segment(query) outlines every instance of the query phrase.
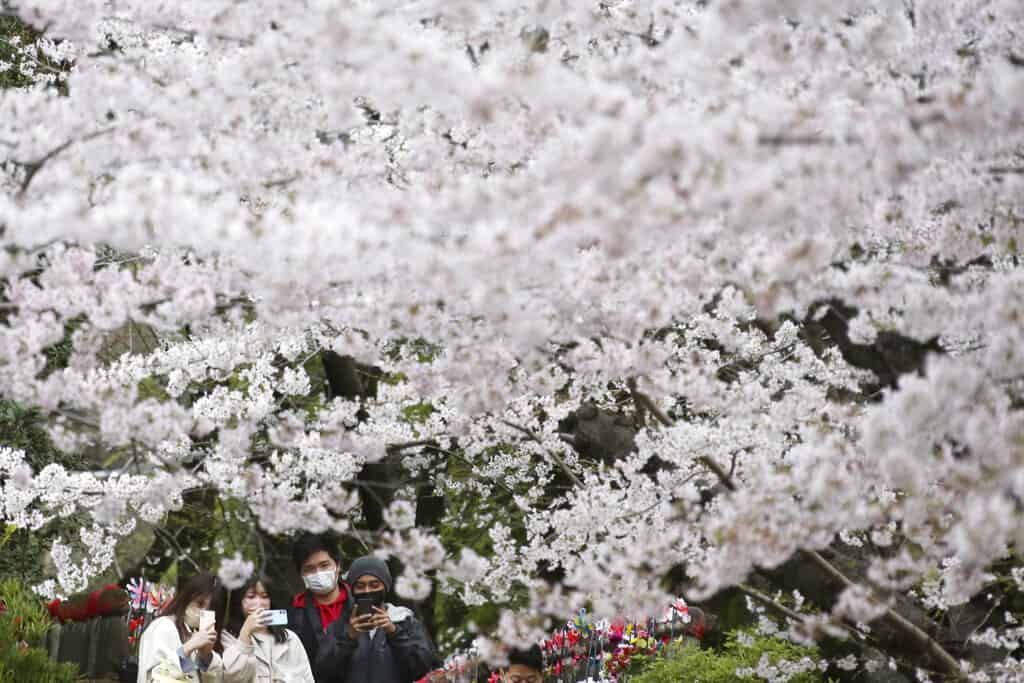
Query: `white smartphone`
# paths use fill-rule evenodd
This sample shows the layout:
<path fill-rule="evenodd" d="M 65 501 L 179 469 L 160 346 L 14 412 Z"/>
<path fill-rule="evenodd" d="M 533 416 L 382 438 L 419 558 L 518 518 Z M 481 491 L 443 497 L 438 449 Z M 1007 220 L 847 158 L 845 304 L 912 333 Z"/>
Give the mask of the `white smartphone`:
<path fill-rule="evenodd" d="M 265 619 L 264 623 L 267 625 L 287 625 L 288 623 L 287 610 L 281 609 L 275 610 L 267 610 L 265 613 Z"/>
<path fill-rule="evenodd" d="M 209 626 L 215 626 L 216 616 L 214 611 L 210 610 L 201 610 L 199 617 L 199 626 L 200 630 L 204 630 Z"/>

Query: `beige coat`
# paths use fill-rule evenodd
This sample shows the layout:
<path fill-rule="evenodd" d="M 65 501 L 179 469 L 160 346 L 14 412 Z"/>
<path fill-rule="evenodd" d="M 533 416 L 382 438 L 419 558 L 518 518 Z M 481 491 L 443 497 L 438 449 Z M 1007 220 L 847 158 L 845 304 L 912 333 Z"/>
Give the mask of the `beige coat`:
<path fill-rule="evenodd" d="M 224 673 L 224 683 L 314 683 L 314 679 L 306 651 L 298 637 L 291 630 L 286 630 L 287 640 L 280 644 L 269 634 L 252 634 L 252 645 L 246 646 L 226 631 L 222 633 Z"/>
<path fill-rule="evenodd" d="M 183 672 L 177 650 L 183 645 L 178 633 L 173 616 L 158 617 L 147 627 L 140 640 L 138 677 L 136 683 L 220 683 L 223 672 L 223 664 L 220 656 L 214 652 L 207 672 L 201 674 L 198 670 L 187 673 Z M 191 659 L 195 665 L 195 655 Z"/>

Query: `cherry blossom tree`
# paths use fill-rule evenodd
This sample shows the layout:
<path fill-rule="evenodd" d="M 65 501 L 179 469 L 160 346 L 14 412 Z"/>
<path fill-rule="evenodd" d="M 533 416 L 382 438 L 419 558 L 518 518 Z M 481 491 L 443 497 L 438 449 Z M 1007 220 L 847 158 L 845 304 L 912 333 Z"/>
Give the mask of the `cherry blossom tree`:
<path fill-rule="evenodd" d="M 920 673 L 978 680 L 1017 680 L 1022 629 L 1009 607 L 1024 592 L 1024 268 L 1024 5 L 1017 0 L 721 1 L 251 1 L 17 0 L 4 8 L 44 33 L 18 66 L 33 83 L 0 92 L 0 392 L 43 413 L 60 449 L 110 452 L 106 467 L 85 471 L 29 467 L 22 452 L 0 446 L 0 510 L 7 525 L 32 529 L 83 511 L 93 523 L 51 547 L 57 575 L 37 589 L 46 596 L 79 590 L 110 565 L 118 539 L 176 509 L 190 490 L 208 489 L 244 503 L 258 527 L 274 535 L 304 529 L 360 533 L 357 483 L 365 467 L 392 462 L 442 497 L 488 502 L 471 523 L 486 526 L 488 553 L 444 541 L 418 514 L 411 491 L 398 489 L 373 542 L 404 563 L 398 590 L 418 600 L 439 589 L 472 604 L 526 595 L 526 607 L 503 614 L 497 638 L 527 641 L 584 604 L 600 614 L 659 610 L 679 580 L 694 600 L 739 586 L 794 640 L 847 639 Z M 375 385 L 321 400 L 307 368 L 315 357 Z M 812 601 L 793 600 L 758 589 L 765 583 L 792 591 L 824 586 Z M 47 352 L 63 342 L 71 352 L 57 365 Z"/>

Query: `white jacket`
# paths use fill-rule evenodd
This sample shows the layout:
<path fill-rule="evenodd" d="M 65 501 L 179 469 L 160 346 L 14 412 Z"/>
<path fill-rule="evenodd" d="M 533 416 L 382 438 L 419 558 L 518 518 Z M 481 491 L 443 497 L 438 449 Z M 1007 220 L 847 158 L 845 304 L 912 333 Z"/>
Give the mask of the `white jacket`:
<path fill-rule="evenodd" d="M 220 656 L 214 651 L 207 672 L 200 672 L 194 654 L 186 662 L 184 670 L 178 652 L 183 644 L 178 633 L 174 618 L 169 616 L 156 618 L 146 629 L 140 639 L 138 679 L 136 683 L 170 683 L 174 682 L 195 683 L 212 683 L 221 681 L 223 670 L 223 664 Z"/>
<path fill-rule="evenodd" d="M 222 634 L 224 672 L 224 683 L 314 683 L 314 678 L 305 648 L 296 634 L 286 628 L 287 640 L 282 643 L 277 642 L 270 633 L 252 634 L 252 645 L 244 646 L 237 638 L 225 631 Z"/>

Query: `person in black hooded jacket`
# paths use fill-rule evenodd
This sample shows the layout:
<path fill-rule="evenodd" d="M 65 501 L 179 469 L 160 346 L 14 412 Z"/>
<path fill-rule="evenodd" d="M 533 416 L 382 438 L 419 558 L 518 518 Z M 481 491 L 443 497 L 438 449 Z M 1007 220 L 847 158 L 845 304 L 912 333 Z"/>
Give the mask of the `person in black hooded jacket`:
<path fill-rule="evenodd" d="M 353 561 L 346 579 L 352 590 L 352 599 L 344 614 L 330 626 L 320 645 L 315 666 L 317 680 L 333 683 L 414 683 L 440 664 L 426 630 L 410 609 L 385 602 L 394 585 L 391 574 L 384 560 L 371 556 L 365 556 Z M 357 607 L 366 604 L 370 613 L 363 615 Z"/>
<path fill-rule="evenodd" d="M 324 536 L 308 534 L 298 538 L 292 550 L 294 563 L 307 590 L 295 596 L 293 603 L 288 609 L 288 628 L 297 634 L 305 649 L 310 663 L 315 665 L 320 643 L 326 636 L 327 630 L 332 623 L 344 618 L 346 608 L 350 606 L 351 600 L 347 587 L 339 579 L 341 572 L 341 557 L 337 544 Z M 316 683 L 329 683 L 329 681 L 315 674 Z"/>

